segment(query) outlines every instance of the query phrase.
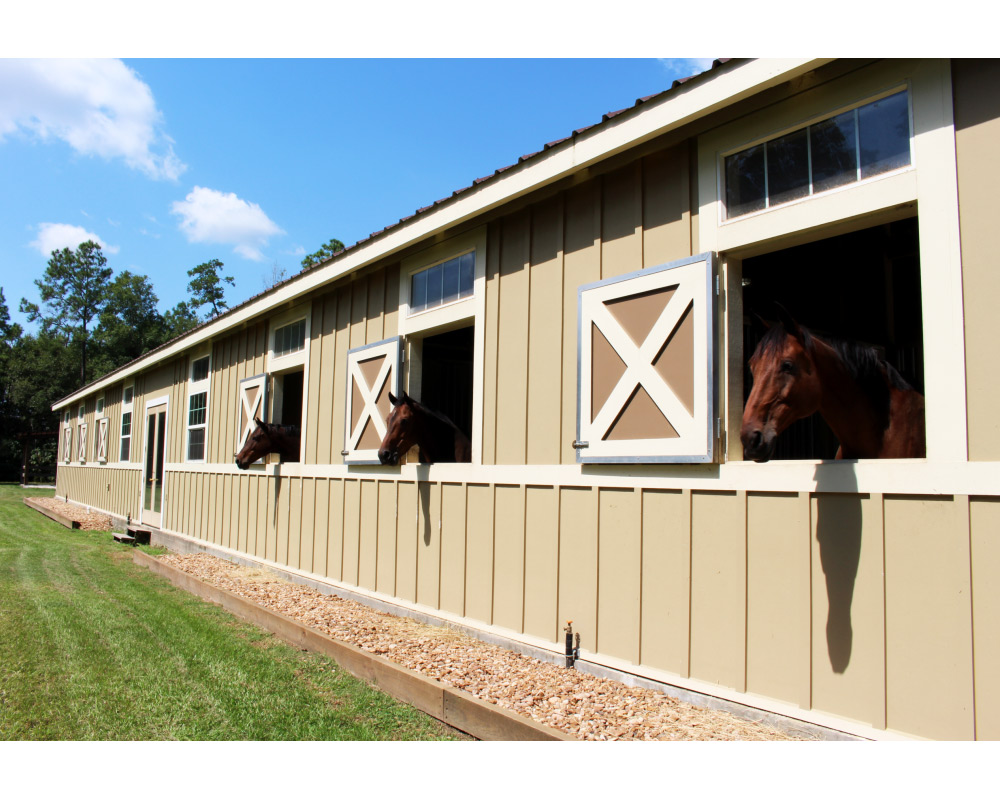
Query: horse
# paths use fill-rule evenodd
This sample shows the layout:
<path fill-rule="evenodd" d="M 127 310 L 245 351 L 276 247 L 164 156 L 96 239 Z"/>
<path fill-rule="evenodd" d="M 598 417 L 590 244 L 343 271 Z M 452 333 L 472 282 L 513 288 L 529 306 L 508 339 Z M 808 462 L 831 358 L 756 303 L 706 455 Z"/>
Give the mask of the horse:
<path fill-rule="evenodd" d="M 426 407 L 403 392 L 399 399 L 392 394 L 388 395 L 392 409 L 386 421 L 387 432 L 380 445 L 378 453 L 379 461 L 383 464 L 394 466 L 398 464 L 402 455 L 416 445 L 419 449 L 419 462 L 425 464 L 432 464 L 436 462 L 471 462 L 471 446 L 468 438 L 447 416 Z"/>
<path fill-rule="evenodd" d="M 236 466 L 245 471 L 251 464 L 269 453 L 279 453 L 284 461 L 298 461 L 300 456 L 301 429 L 297 426 L 272 424 L 266 423 L 255 417 L 256 428 L 249 435 L 242 449 L 235 456 Z"/>
<path fill-rule="evenodd" d="M 754 385 L 745 406 L 740 434 L 745 456 L 757 462 L 766 462 L 773 456 L 776 437 L 794 422 L 819 412 L 839 441 L 836 459 L 885 458 L 920 458 L 926 456 L 924 399 L 873 347 L 847 342 L 826 341 L 799 325 L 783 307 L 776 304 L 779 314 L 779 322 L 770 326 L 749 360 Z"/>

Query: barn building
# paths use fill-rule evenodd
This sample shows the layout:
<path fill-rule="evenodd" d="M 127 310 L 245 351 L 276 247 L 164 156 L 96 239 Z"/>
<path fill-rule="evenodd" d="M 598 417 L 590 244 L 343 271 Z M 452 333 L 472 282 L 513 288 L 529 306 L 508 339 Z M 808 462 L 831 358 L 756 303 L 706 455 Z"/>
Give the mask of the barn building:
<path fill-rule="evenodd" d="M 145 525 L 169 541 L 259 563 L 367 600 L 451 622 L 518 647 L 560 653 L 567 619 L 580 634 L 583 663 L 873 738 L 996 739 L 1000 737 L 1000 391 L 994 344 L 1000 337 L 1000 277 L 989 246 L 1000 166 L 1000 63 L 956 60 L 727 60 L 458 190 L 54 404 L 62 419 L 57 496 Z M 926 399 L 926 458 L 835 461 L 836 441 L 818 418 L 795 424 L 770 463 L 744 461 L 739 434 L 755 339 L 749 311 L 766 316 L 777 299 L 812 331 L 873 344 Z M 402 390 L 451 416 L 471 439 L 472 463 L 379 465 L 376 455 L 391 392 Z M 299 460 L 269 458 L 241 471 L 233 463 L 257 416 L 303 428 Z"/>

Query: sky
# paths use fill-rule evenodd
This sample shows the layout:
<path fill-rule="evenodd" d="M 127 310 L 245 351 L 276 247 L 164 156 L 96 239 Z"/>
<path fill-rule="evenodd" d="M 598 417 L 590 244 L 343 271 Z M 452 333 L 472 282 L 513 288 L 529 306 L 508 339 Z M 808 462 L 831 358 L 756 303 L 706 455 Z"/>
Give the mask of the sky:
<path fill-rule="evenodd" d="M 0 59 L 0 282 L 13 320 L 32 329 L 18 309 L 21 297 L 39 303 L 37 285 L 52 251 L 94 239 L 116 275 L 125 270 L 150 277 L 162 312 L 187 298 L 188 270 L 212 259 L 220 259 L 236 285 L 225 289 L 231 307 L 266 289 L 276 272 L 297 273 L 302 259 L 334 236 L 349 245 L 577 129 L 600 121 L 604 113 L 633 105 L 636 99 L 669 88 L 673 80 L 709 69 L 712 57 L 679 59 L 44 59 Z"/>

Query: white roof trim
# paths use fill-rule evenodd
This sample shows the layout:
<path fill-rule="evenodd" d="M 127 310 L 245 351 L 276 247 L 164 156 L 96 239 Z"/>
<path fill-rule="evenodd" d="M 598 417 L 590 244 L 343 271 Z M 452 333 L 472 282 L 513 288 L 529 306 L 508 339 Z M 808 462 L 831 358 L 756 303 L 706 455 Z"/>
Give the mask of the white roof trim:
<path fill-rule="evenodd" d="M 199 329 L 196 333 L 172 343 L 82 388 L 51 406 L 54 411 L 150 367 L 151 363 L 169 359 L 269 310 L 297 299 L 322 286 L 476 216 L 579 171 L 617 153 L 628 149 L 828 63 L 834 59 L 759 59 L 721 71 L 687 88 L 683 86 L 659 100 L 652 100 L 635 113 L 622 115 L 621 121 L 614 118 L 537 155 L 482 184 L 479 188 L 470 188 L 455 199 L 396 226 L 367 243 L 357 245 L 332 263 L 310 270 L 301 277 Z"/>

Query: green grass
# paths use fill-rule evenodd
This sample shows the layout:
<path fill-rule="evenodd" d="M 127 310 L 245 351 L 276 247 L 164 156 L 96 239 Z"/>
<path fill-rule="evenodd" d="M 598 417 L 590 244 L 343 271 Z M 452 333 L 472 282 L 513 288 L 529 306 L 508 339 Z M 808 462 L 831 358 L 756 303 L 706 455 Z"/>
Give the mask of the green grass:
<path fill-rule="evenodd" d="M 131 549 L 114 543 L 107 532 L 70 531 L 23 505 L 24 495 L 52 496 L 51 490 L 27 490 L 0 484 L 0 740 L 430 740 L 462 738 L 457 732 L 353 678 L 328 658 L 291 648 L 268 633 L 240 621 L 218 607 L 199 600 L 131 562 Z"/>

